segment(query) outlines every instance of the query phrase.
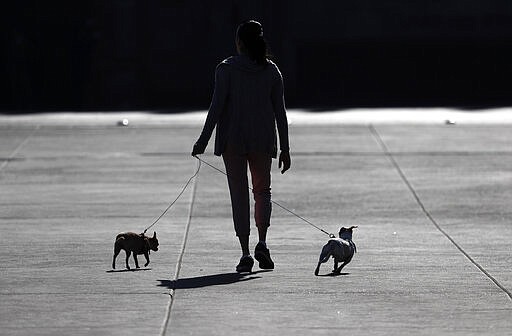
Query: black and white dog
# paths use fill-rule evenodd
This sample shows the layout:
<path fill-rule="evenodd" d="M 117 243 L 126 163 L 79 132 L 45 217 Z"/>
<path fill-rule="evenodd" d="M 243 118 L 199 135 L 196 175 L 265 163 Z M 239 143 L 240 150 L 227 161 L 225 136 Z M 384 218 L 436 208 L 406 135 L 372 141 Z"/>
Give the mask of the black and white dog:
<path fill-rule="evenodd" d="M 339 238 L 331 238 L 323 247 L 320 255 L 318 264 L 315 270 L 315 275 L 318 275 L 320 268 L 320 264 L 327 262 L 330 258 L 332 256 L 334 260 L 334 268 L 332 272 L 335 274 L 340 274 L 341 270 L 350 262 L 353 256 L 356 251 L 356 246 L 352 240 L 352 230 L 358 226 L 352 226 L 349 228 L 342 227 L 339 232 Z M 341 266 L 338 267 L 338 263 L 342 263 Z"/>

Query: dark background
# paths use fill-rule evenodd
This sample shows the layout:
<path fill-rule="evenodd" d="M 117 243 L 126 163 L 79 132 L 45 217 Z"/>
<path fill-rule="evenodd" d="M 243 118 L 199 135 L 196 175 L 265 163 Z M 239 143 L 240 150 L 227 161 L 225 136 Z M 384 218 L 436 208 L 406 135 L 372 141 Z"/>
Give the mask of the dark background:
<path fill-rule="evenodd" d="M 12 1 L 2 9 L 1 97 L 0 110 L 7 112 L 23 112 L 51 110 L 117 110 L 150 109 L 165 112 L 208 107 L 213 87 L 214 69 L 218 62 L 234 53 L 234 30 L 241 21 L 252 18 L 261 22 L 275 58 L 283 73 L 288 106 L 319 110 L 333 108 L 392 106 L 448 106 L 470 108 L 512 105 L 512 5 L 510 0 L 429 0 L 270 1 L 119 0 L 85 1 Z"/>

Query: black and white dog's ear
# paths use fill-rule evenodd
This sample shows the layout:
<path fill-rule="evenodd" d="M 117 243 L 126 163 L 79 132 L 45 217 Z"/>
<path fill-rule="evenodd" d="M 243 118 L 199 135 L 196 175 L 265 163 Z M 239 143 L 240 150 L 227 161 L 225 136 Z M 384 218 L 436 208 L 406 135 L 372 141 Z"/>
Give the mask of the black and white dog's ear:
<path fill-rule="evenodd" d="M 352 226 L 348 229 L 351 230 L 355 228 L 358 228 L 358 226 Z"/>

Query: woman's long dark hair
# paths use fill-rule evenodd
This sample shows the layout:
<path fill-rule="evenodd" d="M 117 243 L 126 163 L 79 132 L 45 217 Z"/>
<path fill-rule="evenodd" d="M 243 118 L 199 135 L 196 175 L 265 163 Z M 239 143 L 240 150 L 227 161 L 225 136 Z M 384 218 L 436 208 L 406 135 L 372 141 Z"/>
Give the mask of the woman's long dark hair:
<path fill-rule="evenodd" d="M 263 37 L 263 29 L 262 25 L 258 22 L 253 20 L 249 20 L 240 24 L 237 29 L 236 35 L 239 40 L 243 43 L 244 52 L 252 59 L 257 63 L 263 65 L 268 64 L 267 58 L 270 57 L 267 43 Z"/>

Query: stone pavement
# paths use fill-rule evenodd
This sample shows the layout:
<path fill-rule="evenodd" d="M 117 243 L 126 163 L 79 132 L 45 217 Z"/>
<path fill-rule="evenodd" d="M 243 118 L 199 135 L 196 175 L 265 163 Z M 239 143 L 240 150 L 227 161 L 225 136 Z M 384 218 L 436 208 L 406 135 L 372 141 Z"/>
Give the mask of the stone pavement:
<path fill-rule="evenodd" d="M 512 125 L 489 113 L 459 113 L 456 125 L 445 124 L 443 115 L 432 113 L 429 120 L 373 119 L 365 113 L 359 121 L 350 113 L 312 115 L 291 111 L 292 170 L 282 176 L 274 165 L 273 178 L 273 199 L 330 232 L 337 232 L 340 226 L 358 225 L 353 237 L 359 251 L 340 276 L 330 276 L 331 262 L 323 264 L 319 278 L 312 275 L 326 235 L 275 205 L 268 243 L 277 269 L 238 276 L 233 270 L 241 254 L 232 227 L 228 192 L 225 177 L 204 164 L 198 176 L 162 220 L 154 226 L 161 244 L 158 252 L 151 253 L 151 265 L 136 271 L 124 271 L 124 252 L 118 258 L 116 271 L 110 270 L 114 237 L 120 231 L 140 232 L 154 221 L 177 195 L 198 165 L 189 153 L 205 114 L 167 115 L 128 114 L 131 122 L 127 127 L 115 126 L 122 114 L 0 116 L 0 273 L 0 335 L 323 335 L 335 333 L 375 335 L 510 335 L 512 331 L 512 206 Z M 203 159 L 222 169 L 221 160 L 211 154 L 211 145 Z"/>

